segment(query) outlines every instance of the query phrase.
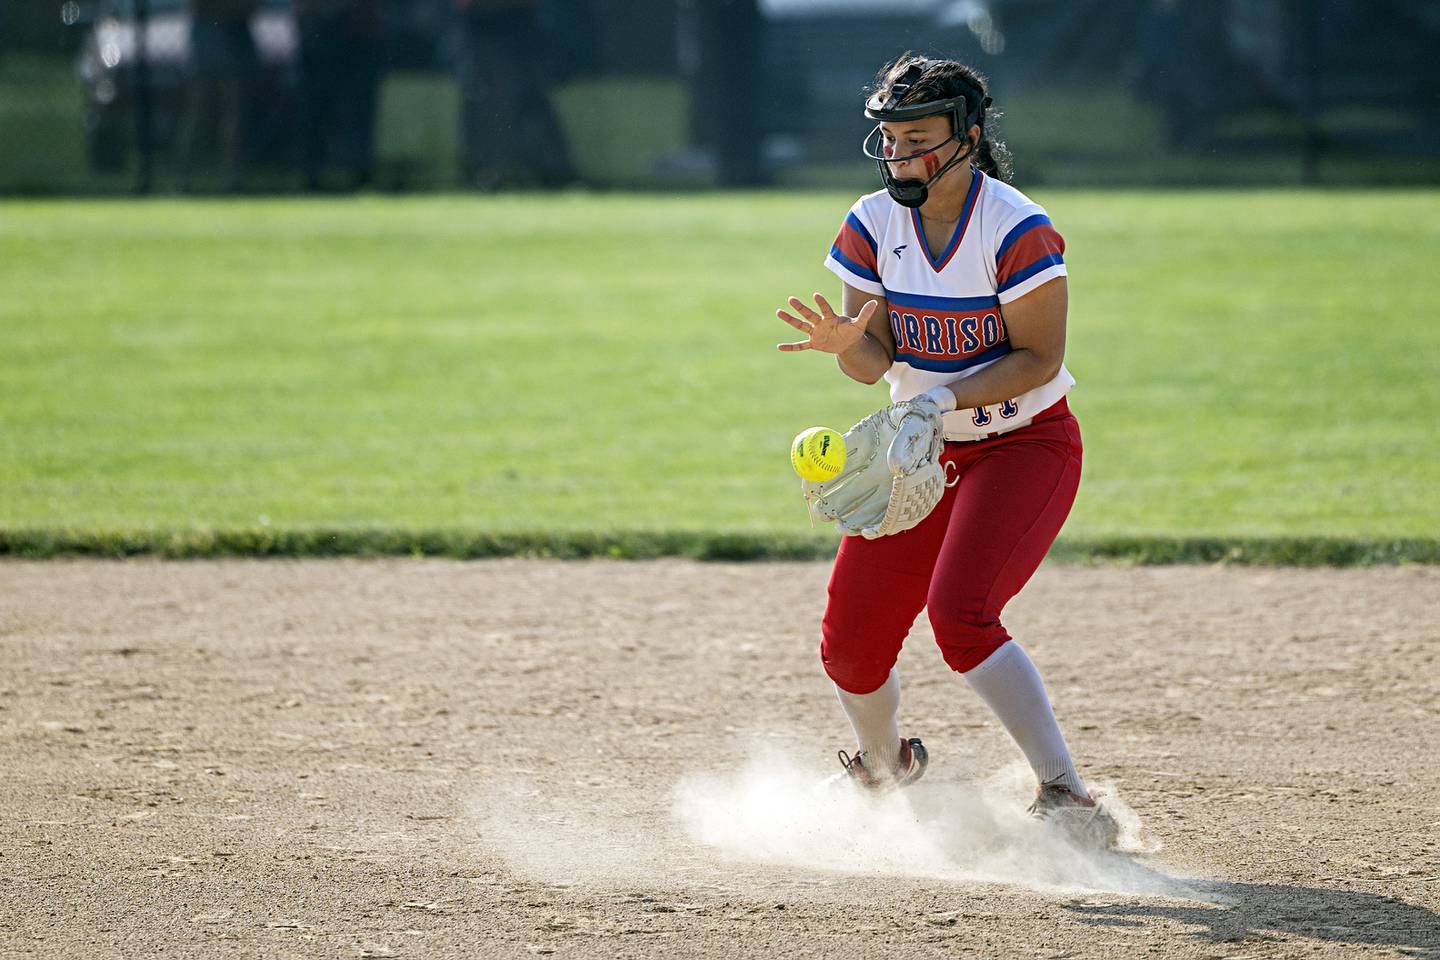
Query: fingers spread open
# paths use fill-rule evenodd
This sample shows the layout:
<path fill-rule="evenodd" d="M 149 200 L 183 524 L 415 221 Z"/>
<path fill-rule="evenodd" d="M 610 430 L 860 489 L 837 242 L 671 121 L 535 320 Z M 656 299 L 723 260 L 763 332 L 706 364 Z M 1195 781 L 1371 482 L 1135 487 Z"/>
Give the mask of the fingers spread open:
<path fill-rule="evenodd" d="M 820 315 L 798 298 L 792 296 L 788 301 L 791 307 L 812 323 L 817 322 L 821 319 Z"/>
<path fill-rule="evenodd" d="M 816 303 L 820 308 L 822 316 L 828 319 L 834 318 L 835 314 L 831 306 L 823 295 L 816 291 L 813 296 Z"/>
<path fill-rule="evenodd" d="M 779 318 L 791 326 L 803 332 L 809 333 L 813 326 L 811 323 L 800 319 L 782 310 L 777 310 L 776 313 Z"/>

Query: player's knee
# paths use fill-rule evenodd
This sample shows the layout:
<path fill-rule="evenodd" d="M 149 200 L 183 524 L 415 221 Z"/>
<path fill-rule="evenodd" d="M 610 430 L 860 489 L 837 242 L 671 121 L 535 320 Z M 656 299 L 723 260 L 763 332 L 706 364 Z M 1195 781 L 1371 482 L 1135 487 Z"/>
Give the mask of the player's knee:
<path fill-rule="evenodd" d="M 839 687 L 848 693 L 863 694 L 872 692 L 880 687 L 887 679 L 896 658 L 882 655 L 849 645 L 833 643 L 828 636 L 822 643 L 820 652 L 822 665 L 828 677 Z"/>
<path fill-rule="evenodd" d="M 847 629 L 833 617 L 827 615 L 822 624 L 821 661 L 826 674 L 839 687 L 849 693 L 860 694 L 872 692 L 884 683 L 898 656 L 899 643 L 886 636 L 853 627 Z"/>
<path fill-rule="evenodd" d="M 958 601 L 954 598 L 933 597 L 926 608 L 937 643 L 947 664 L 955 671 L 963 673 L 979 665 L 1010 638 L 997 616 L 988 613 L 976 605 Z"/>
<path fill-rule="evenodd" d="M 822 622 L 821 661 L 827 675 L 843 690 L 857 694 L 872 692 L 885 682 L 898 657 L 902 644 L 914 618 L 914 612 L 910 613 L 908 622 L 902 612 L 870 609 L 849 601 L 856 595 L 833 591 Z"/>

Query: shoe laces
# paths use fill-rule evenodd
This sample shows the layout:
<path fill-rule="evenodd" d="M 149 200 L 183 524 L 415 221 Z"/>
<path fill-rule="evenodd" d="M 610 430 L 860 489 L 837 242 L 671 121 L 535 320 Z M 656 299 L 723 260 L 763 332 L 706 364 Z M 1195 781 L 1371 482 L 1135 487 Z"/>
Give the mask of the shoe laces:
<path fill-rule="evenodd" d="M 858 752 L 852 756 L 846 751 L 842 749 L 837 752 L 840 761 L 846 773 L 855 779 L 867 784 L 873 781 L 873 777 L 865 767 L 863 761 L 863 752 Z"/>
<path fill-rule="evenodd" d="M 1032 816 L 1043 816 L 1060 808 L 1069 807 L 1098 811 L 1098 805 L 1093 796 L 1082 796 L 1063 783 L 1064 773 L 1050 780 L 1041 783 L 1035 799 L 1026 811 Z"/>

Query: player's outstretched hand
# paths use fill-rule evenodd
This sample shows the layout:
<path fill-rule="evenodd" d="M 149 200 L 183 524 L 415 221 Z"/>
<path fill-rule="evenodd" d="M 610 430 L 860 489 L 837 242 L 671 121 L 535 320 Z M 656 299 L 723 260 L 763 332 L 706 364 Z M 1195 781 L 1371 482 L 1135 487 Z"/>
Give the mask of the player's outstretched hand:
<path fill-rule="evenodd" d="M 814 299 L 819 311 L 812 309 L 797 297 L 790 297 L 788 303 L 800 316 L 796 316 L 782 309 L 776 311 L 779 318 L 807 336 L 807 340 L 778 344 L 778 349 L 787 352 L 814 350 L 835 354 L 843 353 L 861 340 L 866 331 L 867 325 L 877 306 L 878 301 L 868 300 L 855 318 L 835 314 L 826 298 L 815 292 Z"/>

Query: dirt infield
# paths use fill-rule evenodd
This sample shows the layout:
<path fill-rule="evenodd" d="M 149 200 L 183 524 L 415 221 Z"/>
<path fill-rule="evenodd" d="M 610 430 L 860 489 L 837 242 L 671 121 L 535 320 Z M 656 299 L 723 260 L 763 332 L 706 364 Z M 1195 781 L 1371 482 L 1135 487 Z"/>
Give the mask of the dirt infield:
<path fill-rule="evenodd" d="M 922 621 L 902 657 L 905 732 L 924 736 L 934 761 L 914 790 L 874 802 L 817 788 L 849 734 L 814 653 L 827 569 L 823 564 L 279 561 L 275 562 L 0 562 L 0 956 L 63 957 L 996 957 L 1440 957 L 1440 569 L 1045 568 L 1011 606 L 1006 622 L 1042 669 L 1083 770 L 1127 820 L 1126 853 L 1100 855 L 1070 848 L 1022 818 L 1028 787 L 1016 751 L 962 682 L 944 668 Z"/>

